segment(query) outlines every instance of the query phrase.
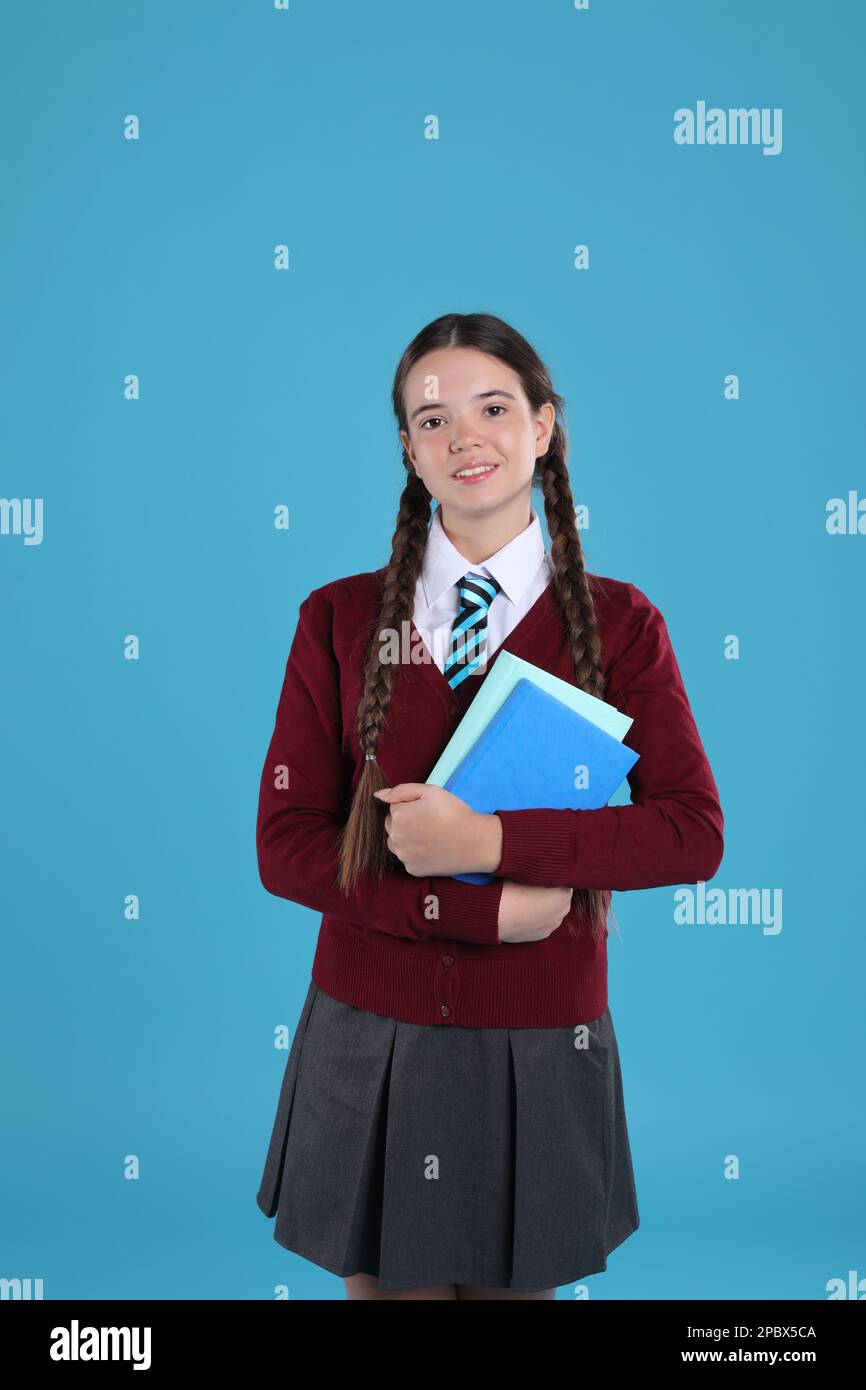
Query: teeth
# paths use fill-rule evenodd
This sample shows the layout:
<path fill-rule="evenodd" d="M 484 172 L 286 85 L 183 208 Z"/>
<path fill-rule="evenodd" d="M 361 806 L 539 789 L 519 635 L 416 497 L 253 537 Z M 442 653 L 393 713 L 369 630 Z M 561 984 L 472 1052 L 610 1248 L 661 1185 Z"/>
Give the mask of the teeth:
<path fill-rule="evenodd" d="M 483 472 L 492 471 L 495 466 L 480 466 L 470 469 L 462 470 L 455 474 L 455 477 L 463 477 L 472 476 Z"/>

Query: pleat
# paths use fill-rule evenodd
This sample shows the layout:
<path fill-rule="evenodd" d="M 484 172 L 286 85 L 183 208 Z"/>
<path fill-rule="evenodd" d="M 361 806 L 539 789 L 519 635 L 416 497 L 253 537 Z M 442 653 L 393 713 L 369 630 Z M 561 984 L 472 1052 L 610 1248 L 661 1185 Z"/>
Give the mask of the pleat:
<path fill-rule="evenodd" d="M 318 991 L 298 1065 L 280 1183 L 274 1235 L 278 1242 L 339 1274 L 376 1271 L 379 1257 L 389 1077 L 396 1021 L 345 1005 Z"/>
<path fill-rule="evenodd" d="M 501 1030 L 422 1027 L 401 1022 L 397 1026 L 389 1099 L 379 1282 L 382 1288 L 396 1289 L 443 1282 L 462 1282 L 501 1285 L 510 1268 L 513 1227 L 513 1075 L 505 1037 Z"/>
<path fill-rule="evenodd" d="M 514 1127 L 515 1131 L 515 1218 L 510 1285 L 515 1290 L 532 1291 L 555 1286 L 605 1268 L 609 1183 L 607 1156 L 611 1089 L 609 1036 L 602 1019 L 574 1029 L 507 1030 L 515 1079 Z"/>
<path fill-rule="evenodd" d="M 282 1179 L 285 1149 L 290 1123 L 299 1063 L 307 1028 L 318 991 L 316 986 L 311 980 L 296 1028 L 284 1071 L 276 1112 L 256 1201 L 266 1216 L 272 1217 L 276 1214 L 278 1194 Z"/>

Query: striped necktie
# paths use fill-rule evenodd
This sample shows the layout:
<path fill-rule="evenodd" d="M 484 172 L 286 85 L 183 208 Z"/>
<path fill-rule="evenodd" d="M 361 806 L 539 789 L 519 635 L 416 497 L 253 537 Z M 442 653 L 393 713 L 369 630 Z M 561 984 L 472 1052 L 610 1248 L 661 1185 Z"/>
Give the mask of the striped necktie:
<path fill-rule="evenodd" d="M 444 674 L 452 688 L 456 688 L 462 681 L 478 669 L 485 660 L 487 643 L 487 619 L 490 606 L 501 587 L 494 578 L 469 571 L 459 583 L 459 608 L 452 627 L 449 653 L 444 666 Z"/>

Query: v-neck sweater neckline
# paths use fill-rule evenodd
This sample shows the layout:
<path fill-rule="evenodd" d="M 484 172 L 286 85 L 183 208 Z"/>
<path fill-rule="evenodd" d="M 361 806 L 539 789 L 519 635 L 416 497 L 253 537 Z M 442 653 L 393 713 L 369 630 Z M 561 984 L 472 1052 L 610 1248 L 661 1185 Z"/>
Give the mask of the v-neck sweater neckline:
<path fill-rule="evenodd" d="M 527 641 L 531 642 L 533 630 L 545 616 L 558 615 L 551 581 L 510 631 L 494 653 L 489 655 L 484 672 L 467 676 L 456 689 L 452 687 L 434 659 L 413 619 L 410 623 L 413 642 L 421 642 L 429 658 L 419 664 L 428 675 L 428 683 L 450 709 L 457 701 L 464 712 L 495 664 L 501 651 L 505 648 L 515 655 L 521 655 L 519 648 Z"/>

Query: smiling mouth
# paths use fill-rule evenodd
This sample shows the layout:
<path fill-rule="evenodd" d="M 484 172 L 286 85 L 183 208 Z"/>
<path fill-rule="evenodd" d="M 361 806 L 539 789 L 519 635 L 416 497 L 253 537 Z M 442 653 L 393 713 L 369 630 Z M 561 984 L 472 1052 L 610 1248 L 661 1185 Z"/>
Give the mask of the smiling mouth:
<path fill-rule="evenodd" d="M 490 475 L 498 469 L 499 464 L 481 464 L 468 467 L 456 473 L 451 475 L 453 479 L 459 482 L 473 482 L 479 479 Z"/>

